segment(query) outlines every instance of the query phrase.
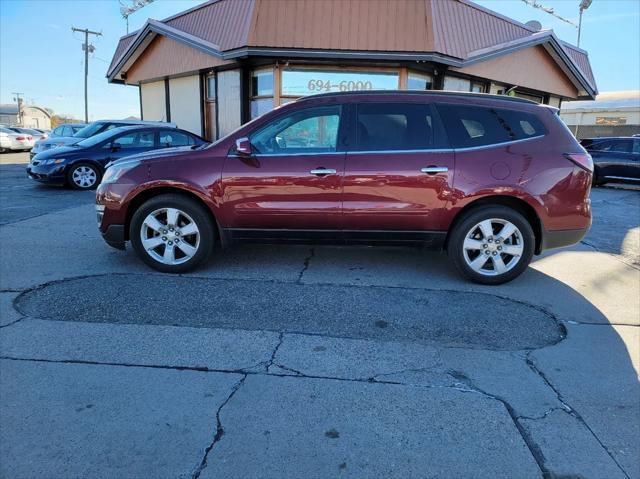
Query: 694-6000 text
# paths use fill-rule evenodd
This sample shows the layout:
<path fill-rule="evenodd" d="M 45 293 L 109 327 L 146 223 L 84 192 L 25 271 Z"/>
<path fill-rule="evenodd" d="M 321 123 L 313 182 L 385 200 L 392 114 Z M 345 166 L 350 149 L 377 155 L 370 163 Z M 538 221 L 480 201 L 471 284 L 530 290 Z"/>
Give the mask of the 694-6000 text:
<path fill-rule="evenodd" d="M 324 81 L 320 79 L 313 79 L 308 82 L 308 90 L 311 91 L 326 92 L 334 90 L 343 92 L 348 91 L 353 91 L 372 90 L 373 88 L 371 81 L 348 81 L 344 80 L 337 83 L 331 83 L 331 80 Z"/>

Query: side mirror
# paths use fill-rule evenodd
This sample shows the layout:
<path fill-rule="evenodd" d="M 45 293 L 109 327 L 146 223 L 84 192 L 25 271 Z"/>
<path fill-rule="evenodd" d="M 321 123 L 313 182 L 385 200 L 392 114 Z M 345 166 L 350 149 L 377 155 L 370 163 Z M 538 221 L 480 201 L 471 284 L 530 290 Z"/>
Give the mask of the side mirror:
<path fill-rule="evenodd" d="M 116 144 L 117 145 L 112 145 L 111 150 L 112 152 L 116 152 L 120 150 L 121 148 L 121 146 Z"/>
<path fill-rule="evenodd" d="M 236 140 L 236 152 L 241 156 L 252 156 L 252 149 L 251 144 L 249 139 L 245 137 Z"/>

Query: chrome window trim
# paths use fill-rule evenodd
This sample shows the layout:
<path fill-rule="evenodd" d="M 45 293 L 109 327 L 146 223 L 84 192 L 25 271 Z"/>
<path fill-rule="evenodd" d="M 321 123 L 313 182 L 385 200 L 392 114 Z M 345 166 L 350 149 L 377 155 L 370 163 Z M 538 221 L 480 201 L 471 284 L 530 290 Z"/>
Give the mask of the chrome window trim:
<path fill-rule="evenodd" d="M 505 146 L 529 141 L 535 139 L 543 138 L 546 135 L 539 135 L 531 137 L 517 140 L 513 140 L 508 142 L 496 143 L 472 147 L 459 148 L 437 149 L 388 150 L 378 150 L 348 151 L 347 154 L 369 154 L 382 153 L 386 154 L 393 153 L 444 153 L 459 152 L 472 151 Z"/>
<path fill-rule="evenodd" d="M 547 135 L 538 135 L 532 137 L 500 143 L 495 143 L 472 147 L 440 149 L 417 149 L 395 150 L 361 150 L 326 152 L 276 153 L 258 153 L 251 155 L 257 157 L 290 156 L 332 155 L 347 154 L 351 155 L 372 154 L 390 154 L 429 153 L 454 153 L 480 150 L 504 146 L 507 146 L 545 137 Z M 228 155 L 231 156 L 239 156 L 237 155 Z"/>

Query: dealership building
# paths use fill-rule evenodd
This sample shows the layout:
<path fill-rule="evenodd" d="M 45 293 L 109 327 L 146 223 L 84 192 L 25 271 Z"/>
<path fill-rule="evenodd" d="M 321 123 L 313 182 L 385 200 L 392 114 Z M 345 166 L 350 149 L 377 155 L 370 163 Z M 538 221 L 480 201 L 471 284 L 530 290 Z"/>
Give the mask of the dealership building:
<path fill-rule="evenodd" d="M 590 100 L 596 98 L 597 88 L 586 52 L 557 38 L 552 30 L 542 30 L 534 24 L 523 24 L 466 0 L 212 0 L 161 21 L 149 19 L 141 29 L 121 38 L 107 72 L 108 82 L 139 86 L 141 117 L 145 120 L 165 120 L 211 140 L 223 136 L 249 120 L 274 108 L 303 96 L 325 92 L 364 90 L 449 90 L 513 95 L 560 107 L 562 100 Z"/>

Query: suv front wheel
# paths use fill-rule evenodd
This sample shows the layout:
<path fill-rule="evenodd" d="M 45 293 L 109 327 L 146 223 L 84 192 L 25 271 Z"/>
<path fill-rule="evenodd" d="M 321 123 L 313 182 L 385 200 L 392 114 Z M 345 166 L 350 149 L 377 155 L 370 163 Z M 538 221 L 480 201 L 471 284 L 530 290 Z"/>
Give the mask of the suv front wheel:
<path fill-rule="evenodd" d="M 212 250 L 215 240 L 214 223 L 206 208 L 195 200 L 179 195 L 167 194 L 152 198 L 137 209 L 132 218 L 130 228 L 130 238 L 134 249 L 138 255 L 146 264 L 159 271 L 169 273 L 182 273 L 190 270 L 206 261 Z"/>
<path fill-rule="evenodd" d="M 489 206 L 469 211 L 457 224 L 451 233 L 448 245 L 448 253 L 454 265 L 461 274 L 477 283 L 496 285 L 511 281 L 522 273 L 530 263 L 535 247 L 535 236 L 531 226 L 525 217 L 511 208 L 501 206 Z"/>

